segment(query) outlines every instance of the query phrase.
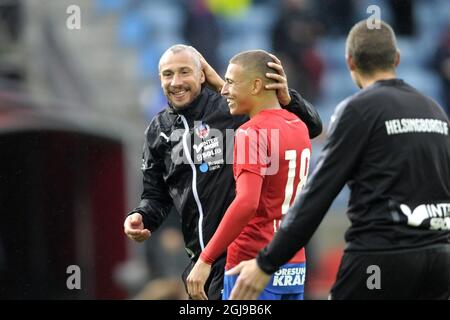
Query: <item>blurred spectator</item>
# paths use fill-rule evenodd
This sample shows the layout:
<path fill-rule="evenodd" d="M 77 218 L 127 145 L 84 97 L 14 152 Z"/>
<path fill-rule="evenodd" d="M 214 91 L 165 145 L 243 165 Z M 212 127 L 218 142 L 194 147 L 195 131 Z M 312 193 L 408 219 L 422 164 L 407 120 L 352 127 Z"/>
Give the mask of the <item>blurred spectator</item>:
<path fill-rule="evenodd" d="M 443 106 L 448 116 L 450 116 L 450 23 L 449 23 L 443 37 L 441 42 L 438 46 L 433 58 L 433 65 L 437 72 L 440 78 L 442 86 L 443 94 Z"/>
<path fill-rule="evenodd" d="M 188 260 L 184 248 L 183 238 L 179 230 L 172 227 L 167 227 L 161 231 L 158 245 L 153 247 L 150 261 L 151 279 L 140 292 L 135 295 L 134 299 L 143 300 L 180 300 L 188 298 L 184 285 L 180 276 Z"/>
<path fill-rule="evenodd" d="M 4 88 L 15 88 L 16 83 L 22 81 L 24 77 L 24 71 L 21 65 L 18 44 L 22 30 L 22 10 L 20 1 L 0 1 L 0 86 Z"/>
<path fill-rule="evenodd" d="M 352 26 L 354 22 L 355 14 L 355 0 L 317 0 L 313 2 L 314 4 L 314 10 L 317 14 L 318 20 L 323 22 L 325 26 L 325 34 L 332 36 L 345 36 Z"/>
<path fill-rule="evenodd" d="M 188 257 L 184 248 L 184 243 L 182 234 L 180 230 L 179 223 L 176 217 L 178 216 L 175 212 L 169 216 L 166 226 L 153 235 L 157 238 L 157 241 L 147 243 L 147 251 L 148 263 L 150 267 L 150 280 L 144 288 L 134 297 L 135 299 L 154 300 L 169 299 L 176 300 L 188 298 L 184 285 L 180 276 L 189 262 Z"/>
<path fill-rule="evenodd" d="M 413 16 L 414 10 L 414 1 L 410 0 L 391 0 L 387 1 L 392 11 L 393 17 L 393 21 L 392 26 L 398 36 L 414 36 L 415 32 L 415 27 L 414 14 Z"/>
<path fill-rule="evenodd" d="M 290 86 L 298 90 L 308 101 L 315 102 L 319 95 L 320 91 L 320 86 L 323 70 L 323 62 L 315 46 L 320 28 L 320 24 L 313 17 L 307 8 L 304 0 L 283 0 L 279 17 L 274 26 L 272 33 L 272 42 L 275 53 L 284 64 Z"/>
<path fill-rule="evenodd" d="M 187 2 L 185 23 L 183 28 L 184 36 L 187 42 L 201 52 L 205 58 L 213 68 L 217 70 L 220 69 L 218 58 L 218 48 L 220 41 L 220 29 L 216 18 L 208 8 L 206 0 L 194 0 Z"/>
<path fill-rule="evenodd" d="M 249 8 L 251 4 L 251 0 L 205 0 L 212 13 L 227 17 L 234 17 L 239 15 Z"/>
<path fill-rule="evenodd" d="M 156 246 L 149 246 L 149 250 L 148 254 L 152 279 L 153 278 L 168 278 L 175 277 L 181 281 L 180 274 L 182 274 L 189 260 L 185 251 L 183 237 L 179 229 L 171 226 L 166 227 L 156 234 L 158 239 Z"/>
<path fill-rule="evenodd" d="M 338 271 L 340 262 L 343 252 L 343 248 L 339 246 L 334 246 L 326 248 L 321 254 L 320 257 L 316 257 L 315 265 L 311 268 L 309 253 L 307 256 L 308 262 L 308 270 L 306 281 L 305 298 L 306 300 L 327 299 L 331 288 L 336 279 L 336 275 Z M 307 250 L 308 253 L 308 243 Z"/>
<path fill-rule="evenodd" d="M 21 31 L 22 24 L 21 5 L 20 1 L 0 1 L 0 32 L 3 41 L 5 37 L 10 41 L 13 42 L 18 41 Z"/>
<path fill-rule="evenodd" d="M 180 275 L 184 270 L 188 260 L 184 247 L 182 235 L 179 229 L 174 227 L 169 226 L 160 231 L 157 244 L 158 245 L 150 247 L 149 260 L 151 275 L 151 279 L 147 284 L 134 298 L 140 300 L 163 300 L 167 299 L 176 300 L 186 299 L 188 298 L 182 281 Z"/>

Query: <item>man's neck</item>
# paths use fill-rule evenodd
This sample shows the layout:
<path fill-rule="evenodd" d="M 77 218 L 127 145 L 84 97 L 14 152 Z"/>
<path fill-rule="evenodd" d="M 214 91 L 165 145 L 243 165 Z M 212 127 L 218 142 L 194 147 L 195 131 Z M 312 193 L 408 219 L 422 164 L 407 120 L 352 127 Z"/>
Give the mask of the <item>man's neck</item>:
<path fill-rule="evenodd" d="M 250 111 L 249 116 L 251 118 L 252 118 L 260 112 L 264 110 L 275 109 L 281 109 L 278 99 L 276 96 L 266 96 L 261 99 L 255 103 L 255 107 Z"/>
<path fill-rule="evenodd" d="M 360 79 L 361 88 L 363 89 L 371 85 L 377 81 L 395 79 L 396 75 L 395 71 L 381 71 L 383 72 L 378 72 L 374 74 L 368 75 L 370 76 L 360 75 L 359 81 Z"/>

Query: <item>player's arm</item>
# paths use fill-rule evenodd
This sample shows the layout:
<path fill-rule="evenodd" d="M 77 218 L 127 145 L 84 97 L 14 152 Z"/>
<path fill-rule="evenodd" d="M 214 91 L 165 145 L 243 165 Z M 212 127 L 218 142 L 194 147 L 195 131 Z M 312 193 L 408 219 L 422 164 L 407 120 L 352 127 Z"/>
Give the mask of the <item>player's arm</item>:
<path fill-rule="evenodd" d="M 227 248 L 241 232 L 255 214 L 257 210 L 263 181 L 263 177 L 255 173 L 248 171 L 243 171 L 238 177 L 236 183 L 236 196 L 226 212 L 218 228 L 206 247 L 201 254 L 196 264 L 187 278 L 188 294 L 194 299 L 207 299 L 204 289 L 205 282 L 209 276 L 212 263 L 221 255 L 225 252 Z"/>
<path fill-rule="evenodd" d="M 237 237 L 248 223 L 254 216 L 258 208 L 263 180 L 262 176 L 249 171 L 243 171 L 236 180 L 236 196 L 226 212 L 215 234 L 202 253 L 200 259 L 206 263 L 211 264 L 221 255 L 225 252 L 227 248 Z"/>
<path fill-rule="evenodd" d="M 273 90 L 277 90 L 278 99 L 282 107 L 298 116 L 306 125 L 308 128 L 310 138 L 314 138 L 321 134 L 322 130 L 322 122 L 320 116 L 313 106 L 296 91 L 288 88 L 287 77 L 281 64 L 281 62 L 276 56 L 271 54 L 271 56 L 274 62 L 269 62 L 268 66 L 276 71 L 276 73 L 268 73 L 266 76 L 271 79 L 275 80 L 277 82 L 266 85 L 266 89 Z"/>
<path fill-rule="evenodd" d="M 335 197 L 352 175 L 368 140 L 370 131 L 362 116 L 358 112 L 357 108 L 345 104 L 336 109 L 335 121 L 331 123 L 326 142 L 318 163 L 314 171 L 305 186 L 284 218 L 279 229 L 270 243 L 260 251 L 255 261 L 249 262 L 245 265 L 240 265 L 230 271 L 231 273 L 242 272 L 230 296 L 231 299 L 256 298 L 263 283 L 268 279 L 268 275 L 273 273 L 290 260 L 297 251 L 306 245 L 319 225 Z M 263 272 L 267 275 L 262 277 Z"/>
<path fill-rule="evenodd" d="M 173 203 L 168 191 L 168 188 L 163 179 L 162 173 L 163 171 L 163 161 L 156 149 L 160 141 L 159 132 L 154 126 L 150 125 L 146 133 L 146 141 L 144 145 L 142 172 L 143 170 L 143 190 L 139 206 L 133 209 L 128 215 L 124 224 L 124 230 L 128 237 L 136 241 L 140 242 L 149 238 L 152 232 L 156 230 L 161 225 L 168 215 L 172 207 Z"/>

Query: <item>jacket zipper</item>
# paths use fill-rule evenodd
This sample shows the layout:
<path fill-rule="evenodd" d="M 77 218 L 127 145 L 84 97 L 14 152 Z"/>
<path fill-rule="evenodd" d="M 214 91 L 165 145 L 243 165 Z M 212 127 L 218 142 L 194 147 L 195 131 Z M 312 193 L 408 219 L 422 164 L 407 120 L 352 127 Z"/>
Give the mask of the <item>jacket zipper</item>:
<path fill-rule="evenodd" d="M 185 152 L 188 161 L 191 167 L 193 173 L 192 186 L 192 191 L 198 208 L 199 214 L 198 227 L 199 239 L 200 245 L 202 250 L 204 250 L 204 244 L 202 227 L 203 217 L 203 211 L 201 203 L 199 197 L 197 189 L 197 173 L 196 168 L 191 158 L 191 154 L 187 144 L 187 139 L 189 132 L 189 127 L 185 117 L 182 115 L 180 115 L 184 125 L 185 129 L 183 136 L 183 148 Z"/>

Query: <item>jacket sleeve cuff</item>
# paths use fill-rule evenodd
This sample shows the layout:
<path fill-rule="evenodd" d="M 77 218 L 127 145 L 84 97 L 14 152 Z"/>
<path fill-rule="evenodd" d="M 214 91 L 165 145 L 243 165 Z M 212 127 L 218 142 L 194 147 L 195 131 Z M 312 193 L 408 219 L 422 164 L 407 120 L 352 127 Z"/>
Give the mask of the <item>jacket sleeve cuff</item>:
<path fill-rule="evenodd" d="M 280 267 L 271 262 L 270 258 L 267 254 L 267 248 L 263 248 L 257 256 L 256 259 L 257 264 L 262 271 L 269 275 L 270 275 L 276 272 Z"/>

